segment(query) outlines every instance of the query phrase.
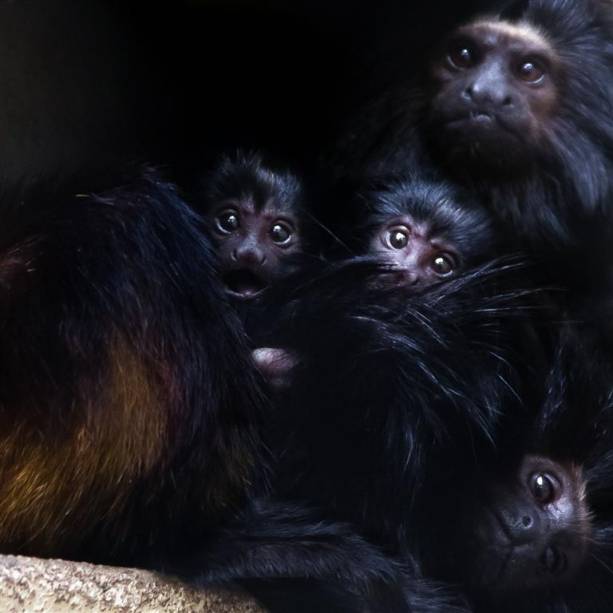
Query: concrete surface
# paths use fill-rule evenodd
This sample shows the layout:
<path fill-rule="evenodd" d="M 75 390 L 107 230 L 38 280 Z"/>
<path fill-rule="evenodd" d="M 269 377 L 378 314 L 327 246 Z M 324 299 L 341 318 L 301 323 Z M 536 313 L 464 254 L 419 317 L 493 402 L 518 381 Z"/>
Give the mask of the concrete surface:
<path fill-rule="evenodd" d="M 159 613 L 263 613 L 262 609 L 246 598 L 238 594 L 221 591 L 199 591 L 186 586 L 175 580 L 142 570 L 108 567 L 82 563 L 11 556 L 0 556 L 0 613 L 32 613 Z"/>

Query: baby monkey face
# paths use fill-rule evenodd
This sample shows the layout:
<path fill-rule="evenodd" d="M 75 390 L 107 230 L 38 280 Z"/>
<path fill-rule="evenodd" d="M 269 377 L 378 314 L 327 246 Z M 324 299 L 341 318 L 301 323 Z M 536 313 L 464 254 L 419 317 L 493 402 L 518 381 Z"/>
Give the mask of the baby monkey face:
<path fill-rule="evenodd" d="M 395 282 L 418 287 L 426 287 L 435 283 L 452 278 L 460 269 L 460 257 L 452 245 L 432 232 L 431 226 L 426 222 L 416 222 L 410 215 L 402 215 L 378 226 L 374 231 L 369 244 L 369 253 L 382 256 L 383 261 L 390 265 Z"/>
<path fill-rule="evenodd" d="M 219 254 L 222 276 L 229 294 L 241 300 L 249 300 L 256 297 L 273 282 L 291 272 L 292 266 L 289 256 L 299 253 L 301 249 L 301 242 L 296 218 L 286 211 L 281 211 L 272 200 L 260 208 L 256 207 L 252 199 L 245 198 L 240 200 L 229 200 L 218 205 L 211 213 L 211 223 Z"/>

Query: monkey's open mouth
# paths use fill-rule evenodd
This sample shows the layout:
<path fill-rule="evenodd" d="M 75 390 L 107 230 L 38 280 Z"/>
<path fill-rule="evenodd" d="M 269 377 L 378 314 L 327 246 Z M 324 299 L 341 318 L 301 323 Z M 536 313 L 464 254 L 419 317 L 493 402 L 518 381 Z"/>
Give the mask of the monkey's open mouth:
<path fill-rule="evenodd" d="M 223 281 L 226 286 L 228 293 L 237 298 L 244 300 L 249 300 L 254 298 L 262 292 L 268 285 L 264 278 L 260 276 L 251 270 L 245 269 L 237 269 L 229 272 L 223 275 Z"/>

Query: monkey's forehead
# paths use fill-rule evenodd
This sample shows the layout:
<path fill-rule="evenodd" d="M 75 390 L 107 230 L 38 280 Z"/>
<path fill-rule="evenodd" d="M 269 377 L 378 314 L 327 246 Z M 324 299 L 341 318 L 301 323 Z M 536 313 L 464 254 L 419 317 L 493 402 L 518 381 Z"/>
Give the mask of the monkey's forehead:
<path fill-rule="evenodd" d="M 517 41 L 532 47 L 539 47 L 551 51 L 553 48 L 545 33 L 540 30 L 537 26 L 526 21 L 514 23 L 493 17 L 489 18 L 480 18 L 462 26 L 457 31 L 457 33 L 473 33 L 482 36 L 488 36 L 501 42 Z"/>

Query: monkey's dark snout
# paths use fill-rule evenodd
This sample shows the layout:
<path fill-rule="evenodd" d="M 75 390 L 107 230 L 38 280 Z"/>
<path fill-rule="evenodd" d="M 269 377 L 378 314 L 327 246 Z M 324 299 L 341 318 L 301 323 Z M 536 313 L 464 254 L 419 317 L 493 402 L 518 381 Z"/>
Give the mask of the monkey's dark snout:
<path fill-rule="evenodd" d="M 402 269 L 394 272 L 394 280 L 396 285 L 403 286 L 414 286 L 418 285 L 421 279 L 420 275 L 412 271 L 406 269 Z"/>
<path fill-rule="evenodd" d="M 375 286 L 383 288 L 397 287 L 414 288 L 418 288 L 420 284 L 421 279 L 419 275 L 404 268 L 392 268 L 388 271 L 383 272 L 375 282 Z"/>
<path fill-rule="evenodd" d="M 504 531 L 512 543 L 516 545 L 528 544 L 540 538 L 541 534 L 541 522 L 537 512 L 533 509 L 521 508 L 503 510 L 498 514 Z"/>
<path fill-rule="evenodd" d="M 507 110 L 513 107 L 513 98 L 508 88 L 499 83 L 482 82 L 476 81 L 468 86 L 463 92 L 463 96 L 466 101 L 474 107 L 474 113 L 479 114 L 488 115 L 496 111 Z"/>
<path fill-rule="evenodd" d="M 252 265 L 263 265 L 266 260 L 266 253 L 261 249 L 249 246 L 240 246 L 232 250 L 232 257 L 233 261 L 249 266 Z"/>

